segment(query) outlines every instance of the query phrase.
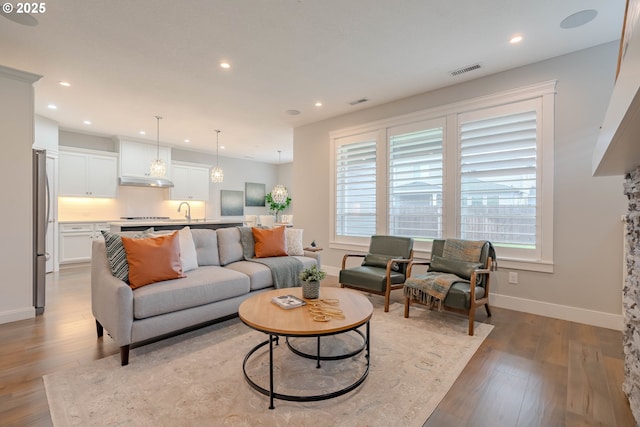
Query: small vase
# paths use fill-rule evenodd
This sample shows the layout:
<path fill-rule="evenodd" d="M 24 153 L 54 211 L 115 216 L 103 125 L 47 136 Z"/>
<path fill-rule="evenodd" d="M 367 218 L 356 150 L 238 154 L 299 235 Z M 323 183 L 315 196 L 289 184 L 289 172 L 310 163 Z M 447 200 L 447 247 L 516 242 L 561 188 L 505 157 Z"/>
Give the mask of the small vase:
<path fill-rule="evenodd" d="M 319 298 L 320 281 L 302 281 L 302 294 L 303 298 L 308 299 L 315 299 Z"/>

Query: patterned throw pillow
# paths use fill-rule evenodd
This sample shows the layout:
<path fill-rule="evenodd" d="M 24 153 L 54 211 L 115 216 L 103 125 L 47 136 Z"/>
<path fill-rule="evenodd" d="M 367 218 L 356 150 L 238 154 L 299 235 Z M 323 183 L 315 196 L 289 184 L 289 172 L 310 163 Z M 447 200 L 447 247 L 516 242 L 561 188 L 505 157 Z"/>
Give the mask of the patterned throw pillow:
<path fill-rule="evenodd" d="M 286 250 L 289 256 L 304 256 L 303 241 L 303 229 L 286 228 L 285 230 Z"/>
<path fill-rule="evenodd" d="M 129 266 L 127 260 L 126 253 L 122 241 L 121 234 L 113 233 L 102 230 L 101 232 L 105 241 L 107 255 L 113 276 L 129 284 Z M 140 238 L 149 237 L 153 231 L 152 227 L 142 231 L 133 233 L 125 233 L 134 238 Z"/>
<path fill-rule="evenodd" d="M 121 236 L 118 234 L 103 230 L 102 232 L 105 242 L 107 255 L 112 273 L 117 278 L 128 283 L 129 267 Z"/>

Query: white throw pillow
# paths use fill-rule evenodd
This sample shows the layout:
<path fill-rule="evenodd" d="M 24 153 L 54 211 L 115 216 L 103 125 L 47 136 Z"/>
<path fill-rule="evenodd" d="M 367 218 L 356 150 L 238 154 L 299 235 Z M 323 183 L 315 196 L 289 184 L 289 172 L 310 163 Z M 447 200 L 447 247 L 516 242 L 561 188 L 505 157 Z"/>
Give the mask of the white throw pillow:
<path fill-rule="evenodd" d="M 303 229 L 285 228 L 285 236 L 286 250 L 288 255 L 293 256 L 304 256 L 303 241 Z"/>
<path fill-rule="evenodd" d="M 178 231 L 180 250 L 180 260 L 181 258 L 183 273 L 198 268 L 197 254 L 194 241 L 189 227 L 185 227 Z"/>

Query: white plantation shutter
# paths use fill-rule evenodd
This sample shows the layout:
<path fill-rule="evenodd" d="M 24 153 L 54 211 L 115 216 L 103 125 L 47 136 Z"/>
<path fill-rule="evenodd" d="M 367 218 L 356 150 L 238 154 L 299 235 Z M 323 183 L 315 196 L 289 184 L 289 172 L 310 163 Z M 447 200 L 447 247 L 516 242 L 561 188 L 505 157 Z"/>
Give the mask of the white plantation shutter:
<path fill-rule="evenodd" d="M 460 116 L 459 134 L 460 138 L 460 191 L 459 195 L 460 209 L 460 238 L 476 240 L 485 239 L 497 244 L 527 249 L 536 248 L 538 223 L 537 212 L 537 195 L 538 145 L 539 135 L 537 103 L 529 101 L 509 105 L 510 114 L 504 114 L 504 108 L 488 109 Z"/>
<path fill-rule="evenodd" d="M 376 233 L 376 140 L 368 138 L 364 140 L 338 144 L 335 151 L 336 179 L 335 189 L 336 227 L 336 236 L 368 237 Z"/>
<path fill-rule="evenodd" d="M 416 131 L 407 132 L 404 127 L 389 130 L 389 150 L 388 159 L 389 167 L 388 180 L 388 226 L 389 234 L 393 235 L 427 239 L 440 238 L 442 234 L 443 182 L 443 125 Z"/>

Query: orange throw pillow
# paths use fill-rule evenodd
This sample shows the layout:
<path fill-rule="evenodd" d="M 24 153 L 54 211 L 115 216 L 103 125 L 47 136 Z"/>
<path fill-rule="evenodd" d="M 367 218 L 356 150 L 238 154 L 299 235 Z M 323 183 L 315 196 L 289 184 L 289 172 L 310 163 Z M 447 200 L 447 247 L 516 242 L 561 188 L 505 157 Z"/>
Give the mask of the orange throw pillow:
<path fill-rule="evenodd" d="M 122 241 L 126 254 L 129 267 L 129 285 L 134 289 L 156 282 L 184 277 L 180 257 L 180 250 L 178 234 L 173 233 L 165 236 L 137 239 L 122 237 Z"/>
<path fill-rule="evenodd" d="M 285 226 L 275 227 L 277 228 L 265 229 L 257 228 L 253 227 L 252 230 L 255 242 L 255 250 L 256 258 L 287 256 L 285 240 Z"/>

